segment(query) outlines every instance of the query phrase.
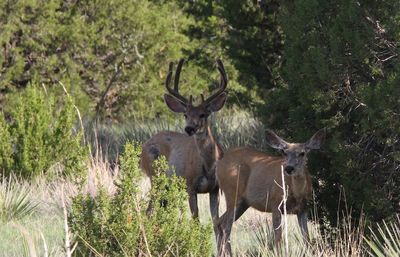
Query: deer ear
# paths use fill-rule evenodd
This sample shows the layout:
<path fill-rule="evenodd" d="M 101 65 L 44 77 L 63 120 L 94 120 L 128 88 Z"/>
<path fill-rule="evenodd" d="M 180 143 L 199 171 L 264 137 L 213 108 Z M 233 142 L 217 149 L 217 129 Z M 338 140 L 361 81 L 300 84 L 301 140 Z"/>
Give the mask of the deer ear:
<path fill-rule="evenodd" d="M 324 140 L 326 135 L 326 129 L 324 128 L 322 129 L 321 129 L 317 132 L 305 143 L 305 147 L 308 149 L 319 149 L 321 145 L 321 144 Z"/>
<path fill-rule="evenodd" d="M 168 94 L 164 94 L 164 98 L 165 102 L 171 111 L 178 113 L 184 113 L 186 110 L 186 106 L 181 102 L 172 96 Z"/>
<path fill-rule="evenodd" d="M 266 130 L 265 134 L 266 138 L 266 141 L 268 145 L 269 145 L 273 148 L 277 149 L 282 150 L 287 148 L 288 143 L 275 134 L 274 132 L 270 130 Z"/>
<path fill-rule="evenodd" d="M 214 99 L 208 104 L 207 109 L 211 112 L 216 112 L 220 110 L 224 105 L 227 97 L 227 93 L 225 92 L 223 92 Z"/>

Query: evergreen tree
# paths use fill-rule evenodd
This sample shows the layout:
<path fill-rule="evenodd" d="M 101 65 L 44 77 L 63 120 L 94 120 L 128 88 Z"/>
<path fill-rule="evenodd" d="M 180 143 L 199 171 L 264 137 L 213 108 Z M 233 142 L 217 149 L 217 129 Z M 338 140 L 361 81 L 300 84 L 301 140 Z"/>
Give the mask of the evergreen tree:
<path fill-rule="evenodd" d="M 377 221 L 399 212 L 400 176 L 399 154 L 400 146 L 400 122 L 398 116 L 400 108 L 399 65 L 399 20 L 395 18 L 400 14 L 399 1 L 367 1 L 359 2 L 348 0 L 322 1 L 315 0 L 285 1 L 281 10 L 281 22 L 285 37 L 284 58 L 281 73 L 288 86 L 281 86 L 270 94 L 266 113 L 268 121 L 272 127 L 283 130 L 295 140 L 301 140 L 308 137 L 312 131 L 325 126 L 328 130 L 328 139 L 324 147 L 325 151 L 311 158 L 311 172 L 315 177 L 315 187 L 320 217 L 327 217 L 333 223 L 337 221 L 338 205 L 341 209 L 346 204 L 357 218 L 363 210 L 371 220 Z"/>

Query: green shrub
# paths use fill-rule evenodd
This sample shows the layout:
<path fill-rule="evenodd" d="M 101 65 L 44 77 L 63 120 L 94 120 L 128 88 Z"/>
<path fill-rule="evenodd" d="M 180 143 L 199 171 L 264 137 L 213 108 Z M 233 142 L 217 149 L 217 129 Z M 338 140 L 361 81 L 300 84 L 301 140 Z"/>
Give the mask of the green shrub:
<path fill-rule="evenodd" d="M 43 173 L 47 173 L 51 170 L 60 171 L 66 175 L 77 174 L 83 171 L 85 167 L 86 149 L 81 143 L 82 136 L 82 132 L 75 133 L 74 126 L 76 122 L 76 114 L 72 100 L 67 96 L 65 100 L 50 93 L 47 94 L 44 90 L 31 85 L 22 93 L 10 101 L 10 125 L 4 120 L 4 113 L 0 113 L 0 162 L 2 175 L 7 177 L 12 174 L 25 178 L 33 178 Z"/>
<path fill-rule="evenodd" d="M 90 196 L 81 194 L 73 199 L 72 208 L 69 218 L 69 223 L 75 236 L 78 246 L 75 252 L 76 256 L 89 256 L 95 253 L 108 256 L 137 256 L 141 254 L 159 256 L 209 256 L 211 249 L 211 231 L 210 226 L 202 225 L 196 220 L 189 218 L 187 202 L 187 195 L 183 179 L 176 177 L 167 177 L 163 171 L 168 168 L 164 158 L 155 163 L 159 176 L 155 176 L 148 197 L 142 197 L 140 181 L 142 177 L 139 164 L 140 147 L 128 143 L 125 148 L 125 152 L 121 160 L 121 166 L 120 177 L 116 183 L 118 188 L 117 193 L 113 196 L 107 195 L 104 190 L 100 190 L 98 195 L 93 198 Z M 149 203 L 148 199 L 152 199 L 152 210 L 150 214 L 146 212 Z M 167 202 L 166 206 L 160 206 L 161 202 Z"/>
<path fill-rule="evenodd" d="M 12 150 L 12 138 L 11 138 L 9 125 L 6 122 L 3 115 L 1 113 L 0 118 L 0 174 L 5 171 L 11 169 L 13 165 Z"/>

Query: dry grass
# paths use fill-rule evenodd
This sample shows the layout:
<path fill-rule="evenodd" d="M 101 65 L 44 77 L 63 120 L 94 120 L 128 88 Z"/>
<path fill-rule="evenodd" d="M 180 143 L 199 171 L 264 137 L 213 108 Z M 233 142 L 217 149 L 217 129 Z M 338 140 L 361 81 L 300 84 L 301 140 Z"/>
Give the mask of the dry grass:
<path fill-rule="evenodd" d="M 63 248 L 65 237 L 63 227 L 62 201 L 63 192 L 68 206 L 71 198 L 78 192 L 78 186 L 70 181 L 61 180 L 49 181 L 39 179 L 30 185 L 30 200 L 38 203 L 38 207 L 34 214 L 18 223 L 6 224 L 1 225 L 0 232 L 5 239 L 0 244 L 0 249 L 4 256 L 60 256 L 65 254 Z M 233 225 L 232 242 L 234 252 L 239 256 L 284 256 L 272 247 L 271 215 L 250 209 Z M 352 253 L 351 256 L 361 256 L 361 244 L 351 236 L 341 239 L 341 242 L 328 242 L 321 234 L 318 227 L 313 222 L 309 224 L 313 246 L 308 249 L 303 245 L 295 216 L 289 216 L 289 232 L 290 256 L 349 256 L 345 253 Z M 118 176 L 118 169 L 111 170 L 110 164 L 98 155 L 88 163 L 88 176 L 87 183 L 81 188 L 85 193 L 95 196 L 100 186 L 106 189 L 111 194 L 115 193 L 114 181 Z M 206 223 L 211 223 L 211 216 L 209 212 L 208 195 L 199 195 L 200 221 Z M 149 180 L 144 177 L 143 182 L 143 194 L 149 189 Z M 225 207 L 224 198 L 221 194 L 220 214 L 224 213 Z M 362 236 L 360 230 L 358 235 Z"/>
<path fill-rule="evenodd" d="M 0 240 L 0 248 L 1 256 L 65 256 L 64 245 L 65 236 L 63 226 L 62 201 L 62 193 L 64 189 L 67 205 L 72 197 L 78 192 L 78 187 L 70 181 L 58 180 L 49 182 L 43 179 L 39 179 L 31 184 L 31 200 L 37 202 L 38 206 L 34 214 L 17 223 L 0 225 L 0 230 L 3 240 Z M 314 222 L 308 222 L 311 236 L 311 245 L 305 246 L 302 240 L 296 217 L 291 215 L 288 220 L 289 240 L 289 256 L 366 256 L 365 245 L 363 238 L 363 225 L 352 226 L 350 218 L 342 223 L 345 232 L 342 236 L 328 237 L 322 233 L 320 227 Z M 272 248 L 273 234 L 271 227 L 271 215 L 250 209 L 234 224 L 232 234 L 232 244 L 234 253 L 238 256 L 285 256 L 282 249 Z M 102 157 L 98 156 L 88 163 L 88 181 L 81 190 L 91 195 L 96 195 L 99 186 L 105 187 L 110 194 L 115 193 L 114 181 L 118 176 L 118 169 L 111 170 L 110 166 Z M 211 223 L 211 217 L 209 212 L 208 195 L 204 194 L 199 196 L 200 220 L 204 223 Z M 149 188 L 149 180 L 144 178 L 142 182 L 144 195 Z M 224 198 L 221 194 L 220 214 L 224 213 L 225 207 Z"/>

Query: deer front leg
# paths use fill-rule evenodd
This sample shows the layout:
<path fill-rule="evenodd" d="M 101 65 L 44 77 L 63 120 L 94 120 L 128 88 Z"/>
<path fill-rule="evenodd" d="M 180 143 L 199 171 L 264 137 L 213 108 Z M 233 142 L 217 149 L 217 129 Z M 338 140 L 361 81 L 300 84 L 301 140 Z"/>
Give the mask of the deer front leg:
<path fill-rule="evenodd" d="M 297 217 L 298 221 L 301 231 L 303 238 L 306 244 L 307 243 L 309 242 L 309 234 L 307 224 L 308 218 L 308 214 L 307 210 L 305 210 L 297 214 Z"/>
<path fill-rule="evenodd" d="M 217 187 L 213 189 L 209 194 L 210 210 L 213 223 L 215 225 L 219 217 L 219 187 Z"/>
<path fill-rule="evenodd" d="M 197 197 L 197 193 L 195 192 L 190 192 L 189 195 L 189 202 L 190 210 L 192 214 L 192 218 L 194 219 L 198 219 L 198 208 Z"/>
<path fill-rule="evenodd" d="M 279 210 L 276 210 L 272 212 L 272 223 L 274 232 L 275 240 L 275 245 L 278 246 L 281 240 L 282 232 L 281 216 L 282 216 Z"/>

